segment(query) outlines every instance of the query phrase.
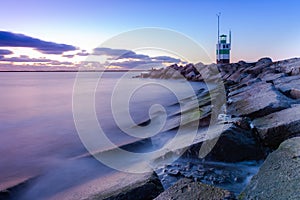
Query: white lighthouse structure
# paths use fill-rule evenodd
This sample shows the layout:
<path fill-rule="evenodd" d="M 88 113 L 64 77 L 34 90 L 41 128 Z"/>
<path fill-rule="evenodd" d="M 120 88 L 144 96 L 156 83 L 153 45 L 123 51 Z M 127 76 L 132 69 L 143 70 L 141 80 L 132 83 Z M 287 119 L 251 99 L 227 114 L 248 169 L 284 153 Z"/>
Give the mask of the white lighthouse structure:
<path fill-rule="evenodd" d="M 223 64 L 230 63 L 230 59 L 231 41 L 231 31 L 229 31 L 229 42 L 227 42 L 227 35 L 222 34 L 221 36 L 220 33 L 220 13 L 217 15 L 218 19 L 218 41 L 216 47 L 216 60 L 217 64 Z"/>

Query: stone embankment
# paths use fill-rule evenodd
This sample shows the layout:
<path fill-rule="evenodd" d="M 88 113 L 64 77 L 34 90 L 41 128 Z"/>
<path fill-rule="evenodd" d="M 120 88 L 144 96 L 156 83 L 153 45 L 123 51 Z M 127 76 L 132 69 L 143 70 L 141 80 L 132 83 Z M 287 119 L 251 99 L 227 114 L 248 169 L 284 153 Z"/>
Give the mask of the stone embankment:
<path fill-rule="evenodd" d="M 207 157 L 209 159 L 228 162 L 236 162 L 246 160 L 258 160 L 263 158 L 270 152 L 274 151 L 266 159 L 260 170 L 250 183 L 238 198 L 241 199 L 299 199 L 300 179 L 299 171 L 300 167 L 300 161 L 299 157 L 300 147 L 300 124 L 300 59 L 296 58 L 274 62 L 269 58 L 263 58 L 253 63 L 248 63 L 241 61 L 237 63 L 217 65 L 218 64 L 205 65 L 201 63 L 195 64 L 188 64 L 184 66 L 172 65 L 163 69 L 152 70 L 147 74 L 143 74 L 143 78 L 176 79 L 183 79 L 208 83 L 223 84 L 226 89 L 226 102 L 225 102 L 227 121 L 232 126 L 223 131 L 217 143 Z M 158 199 L 178 197 L 179 200 L 182 195 L 196 195 L 193 191 L 196 186 L 201 192 L 204 187 L 200 184 L 181 181 L 159 196 Z M 198 143 L 201 145 L 194 145 L 190 147 L 189 152 L 193 151 L 197 152 L 203 143 Z M 197 193 L 200 199 L 206 195 L 206 192 Z M 214 189 L 210 188 L 206 190 L 211 194 L 211 200 L 215 196 L 211 193 Z M 200 110 L 204 108 L 200 106 Z"/>

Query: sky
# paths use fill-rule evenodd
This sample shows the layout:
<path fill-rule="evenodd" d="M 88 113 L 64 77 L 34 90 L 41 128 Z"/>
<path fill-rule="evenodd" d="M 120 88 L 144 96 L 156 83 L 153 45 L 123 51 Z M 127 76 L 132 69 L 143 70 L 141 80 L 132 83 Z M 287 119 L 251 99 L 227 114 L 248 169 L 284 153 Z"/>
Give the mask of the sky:
<path fill-rule="evenodd" d="M 118 35 L 138 29 L 153 27 L 174 32 L 185 36 L 199 45 L 208 55 L 204 58 L 199 54 L 198 62 L 208 63 L 215 62 L 215 47 L 217 40 L 217 13 L 221 12 L 221 33 L 228 34 L 230 29 L 232 33 L 232 39 L 231 62 L 237 62 L 243 60 L 251 62 L 263 57 L 271 57 L 274 61 L 300 56 L 300 14 L 299 10 L 300 4 L 299 0 L 253 0 L 249 1 L 237 0 L 154 0 L 150 1 L 134 0 L 87 0 L 83 1 L 71 0 L 0 0 L 1 4 L 0 11 L 0 70 L 39 69 L 72 69 L 86 64 L 89 56 L 99 56 L 103 65 L 109 61 L 111 68 L 133 68 L 140 64 L 148 63 L 147 67 L 175 63 L 183 64 L 190 61 L 184 59 L 173 53 L 160 51 L 143 51 L 133 50 L 124 44 L 118 48 L 110 46 L 100 46 Z M 95 62 L 87 64 L 91 68 L 98 66 Z M 121 52 L 122 58 L 116 58 Z M 177 40 L 174 44 L 182 45 Z M 191 48 L 190 53 L 192 54 L 195 49 Z"/>

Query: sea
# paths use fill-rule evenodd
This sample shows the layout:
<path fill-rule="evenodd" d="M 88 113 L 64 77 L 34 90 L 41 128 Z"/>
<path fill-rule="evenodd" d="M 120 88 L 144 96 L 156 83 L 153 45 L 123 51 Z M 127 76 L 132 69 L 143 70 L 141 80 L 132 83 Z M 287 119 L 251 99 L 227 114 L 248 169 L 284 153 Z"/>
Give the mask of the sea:
<path fill-rule="evenodd" d="M 166 115 L 178 109 L 178 101 L 185 96 L 191 95 L 191 89 L 196 92 L 206 88 L 205 83 L 193 82 L 188 82 L 181 80 L 159 80 L 135 78 L 140 72 L 0 72 L 0 192 L 9 189 L 9 196 L 13 199 L 73 199 L 66 195 L 74 194 L 79 187 L 92 180 L 99 179 L 112 173 L 112 168 L 93 158 L 83 159 L 89 154 L 88 149 L 82 140 L 82 124 L 78 127 L 78 123 L 85 122 L 84 127 L 91 132 L 97 133 L 98 129 L 93 130 L 94 126 L 89 124 L 89 118 L 84 114 L 88 113 L 94 117 L 110 142 L 118 147 L 144 140 L 125 133 L 124 128 L 131 123 L 140 124 L 146 127 L 153 105 Z M 258 171 L 259 163 L 218 164 L 208 164 L 210 168 L 219 168 L 219 174 L 226 170 L 240 173 L 242 181 L 224 186 L 236 193 L 240 192 L 250 177 Z M 156 144 L 152 143 L 144 145 L 131 146 L 130 150 L 146 152 L 162 146 L 165 140 L 155 140 Z M 178 179 L 167 175 L 165 171 L 161 168 L 156 170 L 160 178 L 164 180 L 163 187 L 168 188 Z M 111 145 L 104 144 L 93 149 L 101 152 L 110 149 Z M 178 163 L 193 162 L 185 157 Z M 194 163 L 201 162 L 195 159 Z M 126 120 L 131 117 L 131 122 Z"/>

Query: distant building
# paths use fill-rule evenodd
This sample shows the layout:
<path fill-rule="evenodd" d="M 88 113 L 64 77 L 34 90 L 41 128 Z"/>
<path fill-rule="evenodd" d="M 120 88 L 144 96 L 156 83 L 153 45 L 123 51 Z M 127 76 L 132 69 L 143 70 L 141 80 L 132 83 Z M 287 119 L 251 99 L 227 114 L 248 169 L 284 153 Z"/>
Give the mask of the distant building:
<path fill-rule="evenodd" d="M 216 46 L 216 62 L 219 64 L 230 63 L 230 59 L 231 41 L 231 30 L 229 33 L 229 41 L 227 44 L 227 35 L 222 34 L 220 37 L 219 32 L 219 27 L 220 25 L 219 20 L 220 14 L 218 14 L 218 42 Z"/>

